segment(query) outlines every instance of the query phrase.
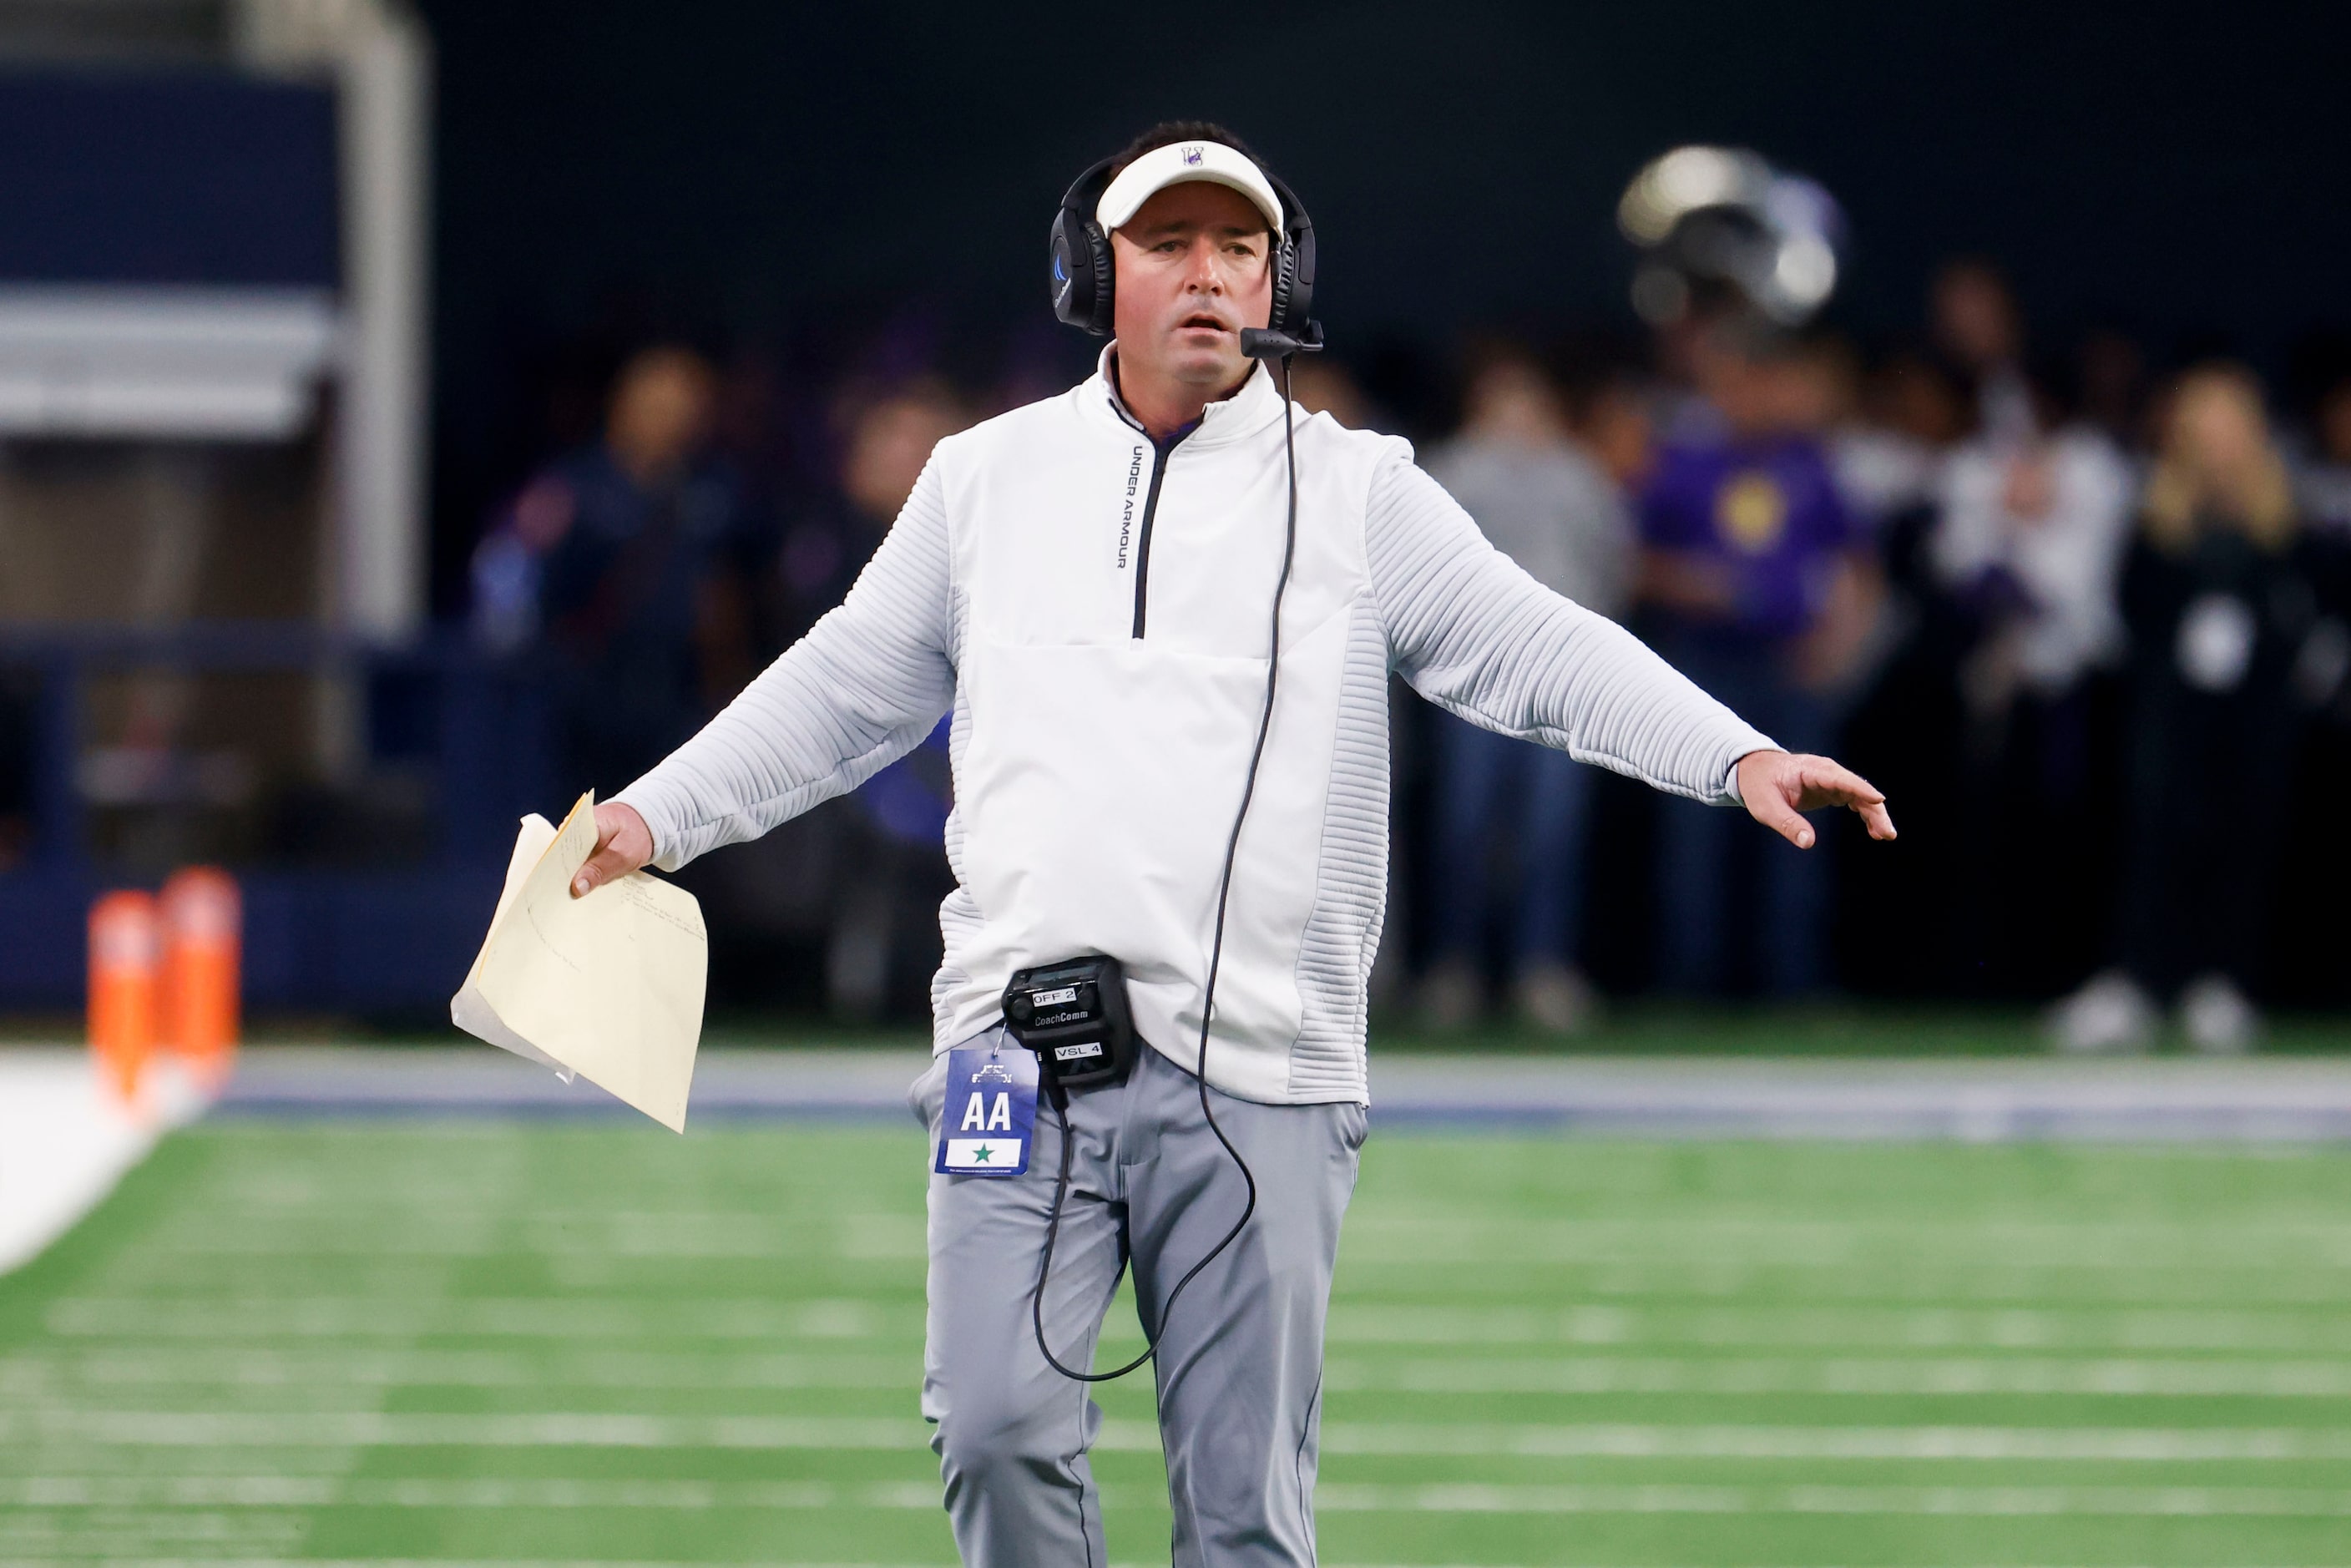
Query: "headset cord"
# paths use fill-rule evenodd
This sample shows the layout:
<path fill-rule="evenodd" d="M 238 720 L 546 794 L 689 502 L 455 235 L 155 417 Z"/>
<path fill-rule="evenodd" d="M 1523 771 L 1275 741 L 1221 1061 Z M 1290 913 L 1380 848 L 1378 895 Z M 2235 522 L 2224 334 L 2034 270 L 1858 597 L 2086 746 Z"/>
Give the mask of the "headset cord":
<path fill-rule="evenodd" d="M 1278 685 L 1281 606 L 1293 565 L 1297 535 L 1298 484 L 1294 441 L 1295 407 L 1291 398 L 1290 356 L 1279 358 L 1285 424 L 1284 442 L 1288 484 L 1284 550 L 1270 616 L 1269 668 L 1263 710 L 1246 778 L 1243 795 L 1228 839 L 1220 882 L 1210 960 L 1205 987 L 1195 1081 L 1205 1122 L 1240 1172 L 1248 1192 L 1243 1212 L 1216 1246 L 1187 1270 L 1170 1291 L 1160 1314 L 1162 1336 L 1176 1302 L 1186 1287 L 1238 1239 L 1253 1215 L 1259 1190 L 1249 1164 L 1216 1120 L 1210 1102 L 1207 1071 L 1214 1001 L 1237 852 L 1270 732 Z M 1155 1356 L 1159 1336 L 1154 1335 L 1139 1356 L 1111 1372 L 1080 1372 L 1064 1365 L 1049 1348 L 1042 1322 L 1042 1303 L 1061 1220 L 1071 1178 L 1072 1142 L 1067 1111 L 1067 1090 L 1054 1083 L 1050 1092 L 1061 1134 L 1059 1171 L 1032 1306 L 1032 1326 L 1038 1347 L 1049 1364 L 1067 1378 L 1084 1383 L 1108 1382 L 1133 1373 Z"/>

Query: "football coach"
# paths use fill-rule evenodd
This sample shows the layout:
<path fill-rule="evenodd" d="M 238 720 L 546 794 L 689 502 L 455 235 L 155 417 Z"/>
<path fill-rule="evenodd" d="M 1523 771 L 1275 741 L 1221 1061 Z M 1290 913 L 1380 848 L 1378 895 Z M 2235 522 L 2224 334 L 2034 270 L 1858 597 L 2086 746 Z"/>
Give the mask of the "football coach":
<path fill-rule="evenodd" d="M 1815 841 L 1804 810 L 1850 807 L 1879 840 L 1895 836 L 1881 793 L 1830 759 L 1783 752 L 1611 622 L 1545 590 L 1493 548 L 1400 441 L 1298 414 L 1287 395 L 1287 355 L 1312 350 L 1313 229 L 1294 194 L 1219 126 L 1163 124 L 1079 178 L 1053 225 L 1056 312 L 1111 340 L 1083 383 L 943 440 L 852 593 L 694 738 L 597 811 L 598 843 L 574 893 L 650 862 L 670 871 L 848 790 L 914 746 L 948 713 L 956 800 L 945 843 L 957 885 L 940 910 L 946 956 L 933 986 L 936 1060 L 909 1096 L 932 1130 L 924 1396 L 956 1544 L 970 1568 L 1102 1568 L 1108 1562 L 1087 1452 L 1101 1418 L 1081 1379 L 1120 1275 L 1131 1263 L 1155 1372 L 1178 1565 L 1309 1565 L 1328 1286 L 1366 1126 L 1366 985 L 1383 921 L 1388 849 L 1390 672 L 1460 716 L 1700 801 L 1743 809 L 1802 849 Z M 1049 1052 L 1019 1027 L 1073 1018 L 1088 1038 Z"/>

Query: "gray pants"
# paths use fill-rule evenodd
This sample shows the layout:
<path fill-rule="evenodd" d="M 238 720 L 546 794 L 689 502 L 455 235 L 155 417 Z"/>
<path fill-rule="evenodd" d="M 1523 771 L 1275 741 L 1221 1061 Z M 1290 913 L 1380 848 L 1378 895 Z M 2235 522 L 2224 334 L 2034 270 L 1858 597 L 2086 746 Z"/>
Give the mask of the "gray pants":
<path fill-rule="evenodd" d="M 1238 1170 L 1201 1117 L 1196 1079 L 1147 1047 L 1125 1082 L 1071 1093 L 1069 1109 L 1074 1159 L 1042 1315 L 1054 1356 L 1073 1369 L 1091 1370 L 1096 1337 L 1124 1267 L 1133 1260 L 1141 1324 L 1158 1343 L 1155 1374 L 1177 1568 L 1311 1565 L 1324 1322 L 1342 1218 L 1353 1185 L 1367 1115 L 1361 1104 L 1264 1105 L 1209 1091 L 1218 1124 L 1252 1167 L 1259 1200 L 1248 1227 L 1165 1313 L 1168 1292 L 1229 1228 L 1247 1196 Z M 1106 1568 L 1099 1505 L 1086 1453 L 1102 1417 L 1085 1387 L 1047 1366 L 1034 1341 L 1030 1310 L 1062 1143 L 1050 1103 L 1040 1093 L 1030 1167 L 1020 1178 L 930 1176 L 928 1306 L 923 1414 L 933 1423 L 953 1531 L 967 1568 Z M 909 1101 L 938 1138 L 945 1058 L 914 1085 Z"/>

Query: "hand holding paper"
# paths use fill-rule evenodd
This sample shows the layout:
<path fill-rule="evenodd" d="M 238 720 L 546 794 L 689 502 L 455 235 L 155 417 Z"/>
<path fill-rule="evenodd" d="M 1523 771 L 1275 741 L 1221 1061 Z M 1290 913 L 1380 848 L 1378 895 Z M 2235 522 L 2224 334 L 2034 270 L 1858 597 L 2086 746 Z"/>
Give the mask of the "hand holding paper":
<path fill-rule="evenodd" d="M 594 887 L 643 868 L 653 859 L 654 848 L 649 830 L 635 809 L 624 803 L 606 802 L 593 807 L 595 847 L 588 861 L 574 876 L 570 886 L 574 896 L 583 896 Z"/>
<path fill-rule="evenodd" d="M 642 871 L 629 873 L 577 898 L 571 882 L 596 847 L 593 797 L 583 796 L 558 831 L 536 816 L 525 820 L 488 936 L 451 1009 L 454 1022 L 476 1037 L 569 1074 L 575 1071 L 674 1131 L 683 1131 L 701 1023 L 706 975 L 706 934 L 694 896 Z"/>

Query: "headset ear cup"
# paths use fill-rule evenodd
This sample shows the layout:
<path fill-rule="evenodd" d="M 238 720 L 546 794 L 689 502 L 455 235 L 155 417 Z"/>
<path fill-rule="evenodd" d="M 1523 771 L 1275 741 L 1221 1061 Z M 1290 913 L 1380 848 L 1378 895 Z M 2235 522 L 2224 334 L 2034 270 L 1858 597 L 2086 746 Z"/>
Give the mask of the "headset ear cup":
<path fill-rule="evenodd" d="M 1049 281 L 1055 315 L 1063 323 L 1090 329 L 1093 313 L 1096 275 L 1090 256 L 1086 256 L 1075 214 L 1066 208 L 1058 213 L 1051 226 L 1050 252 L 1050 272 Z"/>
<path fill-rule="evenodd" d="M 1100 337 L 1111 335 L 1114 319 L 1114 260 L 1111 242 L 1097 224 L 1090 219 L 1082 224 L 1092 281 L 1091 314 L 1083 324 L 1092 335 Z"/>
<path fill-rule="evenodd" d="M 1114 161 L 1106 158 L 1092 165 L 1071 184 L 1063 197 L 1051 226 L 1049 282 L 1057 319 L 1097 336 L 1106 335 L 1112 328 L 1113 275 L 1108 241 L 1092 216 Z"/>
<path fill-rule="evenodd" d="M 1295 251 L 1286 234 L 1276 246 L 1273 258 L 1274 272 L 1268 326 L 1272 331 L 1286 333 L 1290 331 L 1296 316 L 1291 302 L 1295 274 Z"/>
<path fill-rule="evenodd" d="M 1284 274 L 1276 305 L 1281 314 L 1275 324 L 1280 329 L 1294 334 L 1305 332 L 1311 318 L 1315 277 L 1315 239 L 1311 222 L 1299 210 L 1293 233 L 1286 236 Z"/>

